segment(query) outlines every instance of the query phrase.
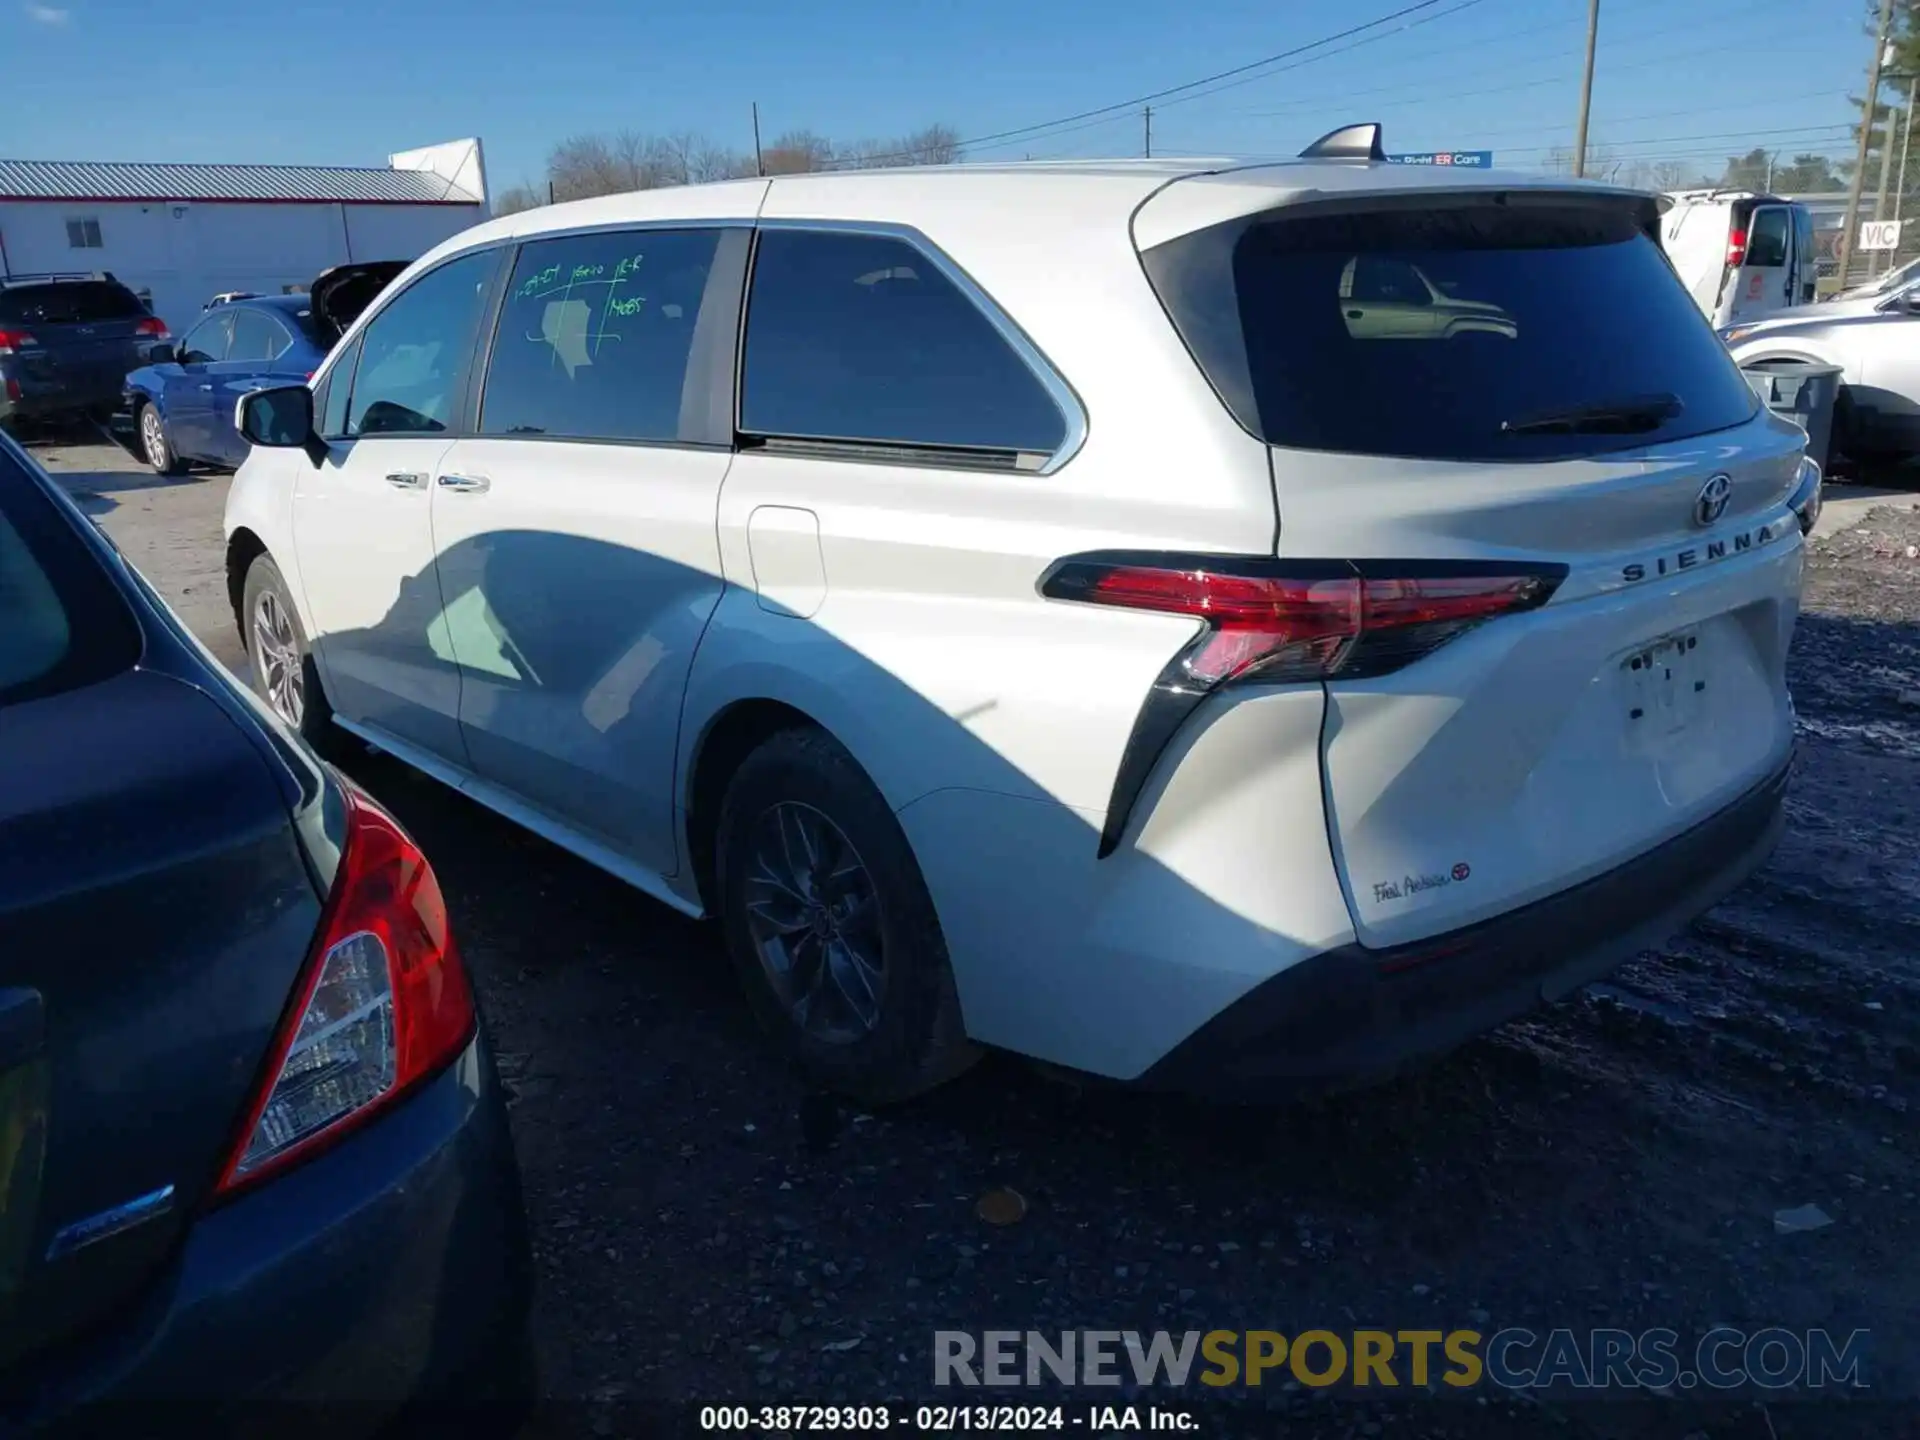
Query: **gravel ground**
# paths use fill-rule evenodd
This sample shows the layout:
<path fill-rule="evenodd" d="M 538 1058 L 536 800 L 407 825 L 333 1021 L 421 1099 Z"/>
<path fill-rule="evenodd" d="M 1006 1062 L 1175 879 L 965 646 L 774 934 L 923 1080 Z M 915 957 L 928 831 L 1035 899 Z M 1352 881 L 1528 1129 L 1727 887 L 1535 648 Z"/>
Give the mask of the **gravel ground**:
<path fill-rule="evenodd" d="M 1901 504 L 1852 520 L 1815 542 L 1792 671 L 1803 736 L 1786 840 L 1768 869 L 1674 943 L 1579 996 L 1389 1087 L 1286 1109 L 1241 1109 L 1071 1086 L 1003 1056 L 913 1106 L 867 1116 L 806 1095 L 756 1041 L 713 934 L 385 758 L 362 756 L 348 767 L 414 829 L 439 868 L 509 1081 L 541 1278 L 536 1333 L 553 1406 L 540 1429 L 627 1435 L 687 1422 L 681 1405 L 928 1399 L 934 1329 L 1246 1329 L 1667 1327 L 1693 1338 L 1718 1325 L 1871 1331 L 1868 1395 L 1740 1394 L 1706 1406 L 1690 1393 L 1619 1400 L 1403 1394 L 1386 1404 L 1276 1387 L 1203 1406 L 1202 1435 L 1813 1437 L 1920 1435 L 1920 1265 L 1913 1256 L 1920 1031 L 1920 508 Z M 204 557 L 155 564 L 139 555 L 138 509 L 121 497 L 101 521 L 202 628 Z M 998 1186 L 1026 1197 L 1025 1219 L 994 1227 L 974 1207 Z M 1775 1212 L 1811 1203 L 1832 1222 L 1808 1233 L 1776 1234 Z M 204 499 L 176 501 L 165 523 L 204 527 Z M 232 654 L 231 627 L 204 636 Z M 113 500 L 112 481 L 79 487 Z"/>

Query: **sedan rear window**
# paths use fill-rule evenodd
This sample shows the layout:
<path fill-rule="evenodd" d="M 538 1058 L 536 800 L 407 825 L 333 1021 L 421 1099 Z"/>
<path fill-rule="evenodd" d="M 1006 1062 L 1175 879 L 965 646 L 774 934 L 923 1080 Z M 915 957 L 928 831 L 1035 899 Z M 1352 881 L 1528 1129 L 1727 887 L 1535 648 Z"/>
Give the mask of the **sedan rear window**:
<path fill-rule="evenodd" d="M 0 287 L 0 322 L 26 324 L 94 323 L 103 321 L 144 317 L 148 312 L 131 290 L 113 281 L 68 281 Z"/>
<path fill-rule="evenodd" d="M 1633 215 L 1614 206 L 1472 203 L 1445 208 L 1292 216 L 1269 214 L 1184 236 L 1144 253 L 1148 275 L 1189 348 L 1241 425 L 1273 445 L 1338 452 L 1449 460 L 1536 462 L 1695 436 L 1741 424 L 1755 413 L 1754 396 L 1659 251 Z"/>
<path fill-rule="evenodd" d="M 140 656 L 140 634 L 110 580 L 51 499 L 39 490 L 22 464 L 0 445 L 0 707 L 93 683 L 131 667 Z"/>

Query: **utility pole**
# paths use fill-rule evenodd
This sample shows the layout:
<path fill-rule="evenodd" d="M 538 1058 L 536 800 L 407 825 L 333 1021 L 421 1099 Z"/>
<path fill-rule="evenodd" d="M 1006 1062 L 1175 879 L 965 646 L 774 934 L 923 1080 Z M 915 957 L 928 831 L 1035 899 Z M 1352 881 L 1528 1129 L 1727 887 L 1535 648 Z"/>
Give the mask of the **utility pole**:
<path fill-rule="evenodd" d="M 1913 115 L 1916 99 L 1920 97 L 1920 71 L 1909 76 L 1909 89 L 1899 168 L 1895 182 L 1894 219 L 1900 219 L 1903 211 L 1904 188 L 1913 124 Z"/>
<path fill-rule="evenodd" d="M 1143 111 L 1144 131 L 1144 154 L 1146 158 L 1152 158 L 1152 111 L 1151 106 L 1146 106 Z"/>
<path fill-rule="evenodd" d="M 1777 156 L 1777 152 L 1768 152 L 1764 188 L 1769 194 L 1772 190 L 1774 169 Z"/>
<path fill-rule="evenodd" d="M 1889 109 L 1882 144 L 1882 154 L 1874 217 L 1876 221 L 1885 221 L 1888 217 L 1886 210 L 1892 162 L 1894 117 Z M 1877 252 L 1869 262 L 1876 274 L 1880 266 Z M 1891 77 L 1883 73 L 1883 82 Z"/>
<path fill-rule="evenodd" d="M 762 152 L 757 102 L 752 102 L 752 122 L 757 176 L 764 177 L 765 173 Z"/>
<path fill-rule="evenodd" d="M 1573 165 L 1573 175 L 1578 178 L 1585 175 L 1588 131 L 1597 39 L 1600 0 L 1589 0 L 1589 21 Z"/>
<path fill-rule="evenodd" d="M 1888 47 L 1894 0 L 1881 0 L 1878 22 L 1869 70 L 1864 109 L 1842 232 L 1838 247 L 1840 288 L 1846 288 L 1856 242 L 1863 185 L 1871 134 L 1877 112 L 1882 69 Z"/>

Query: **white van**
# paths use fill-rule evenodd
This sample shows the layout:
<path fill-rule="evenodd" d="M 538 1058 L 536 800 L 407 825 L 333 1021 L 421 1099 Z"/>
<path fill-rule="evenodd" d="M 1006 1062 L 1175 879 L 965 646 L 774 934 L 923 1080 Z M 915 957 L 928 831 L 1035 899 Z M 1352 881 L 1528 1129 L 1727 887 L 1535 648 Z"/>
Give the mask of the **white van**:
<path fill-rule="evenodd" d="M 1755 191 L 1719 189 L 1673 193 L 1662 223 L 1662 245 L 1692 297 L 1716 328 L 1754 320 L 1784 309 L 1814 302 L 1816 294 L 1815 230 L 1811 212 L 1799 203 Z"/>

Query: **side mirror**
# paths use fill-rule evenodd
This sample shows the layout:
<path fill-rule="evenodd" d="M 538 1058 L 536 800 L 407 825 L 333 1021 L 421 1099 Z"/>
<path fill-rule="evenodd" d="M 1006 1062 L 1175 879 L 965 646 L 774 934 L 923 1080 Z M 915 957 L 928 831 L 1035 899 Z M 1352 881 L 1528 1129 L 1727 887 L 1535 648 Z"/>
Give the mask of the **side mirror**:
<path fill-rule="evenodd" d="M 161 341 L 149 346 L 146 352 L 146 364 L 162 364 L 175 362 L 177 358 L 174 346 L 169 342 Z"/>
<path fill-rule="evenodd" d="M 263 389 L 243 395 L 237 403 L 236 426 L 250 444 L 266 448 L 308 448 L 315 438 L 314 433 L 312 391 L 304 384 Z"/>
<path fill-rule="evenodd" d="M 1902 293 L 1897 302 L 1900 309 L 1909 314 L 1920 314 L 1920 286 L 1916 286 Z"/>

